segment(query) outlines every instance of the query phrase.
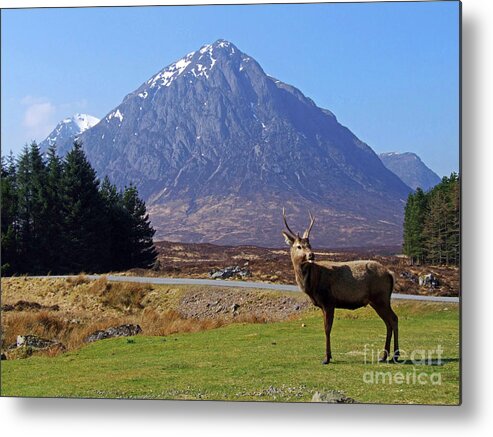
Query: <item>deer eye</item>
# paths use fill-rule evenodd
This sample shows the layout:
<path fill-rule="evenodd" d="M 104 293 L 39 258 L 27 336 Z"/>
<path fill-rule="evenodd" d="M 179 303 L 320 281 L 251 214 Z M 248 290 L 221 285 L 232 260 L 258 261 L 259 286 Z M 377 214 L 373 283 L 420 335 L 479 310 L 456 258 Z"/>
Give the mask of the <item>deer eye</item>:
<path fill-rule="evenodd" d="M 299 245 L 298 244 L 297 249 L 302 249 L 301 245 Z"/>

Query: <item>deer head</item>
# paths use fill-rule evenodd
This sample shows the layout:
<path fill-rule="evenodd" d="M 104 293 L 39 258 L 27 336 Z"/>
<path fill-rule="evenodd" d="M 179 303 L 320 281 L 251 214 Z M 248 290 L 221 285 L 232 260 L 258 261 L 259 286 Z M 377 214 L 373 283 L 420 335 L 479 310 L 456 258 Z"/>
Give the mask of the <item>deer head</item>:
<path fill-rule="evenodd" d="M 287 230 L 282 232 L 286 242 L 290 247 L 290 253 L 292 261 L 294 265 L 300 265 L 306 263 L 313 263 L 315 260 L 315 256 L 311 248 L 309 240 L 309 235 L 315 221 L 315 220 L 310 211 L 309 214 L 311 222 L 301 238 L 298 232 L 296 235 L 288 226 L 284 208 L 283 209 L 283 218 L 286 229 Z"/>

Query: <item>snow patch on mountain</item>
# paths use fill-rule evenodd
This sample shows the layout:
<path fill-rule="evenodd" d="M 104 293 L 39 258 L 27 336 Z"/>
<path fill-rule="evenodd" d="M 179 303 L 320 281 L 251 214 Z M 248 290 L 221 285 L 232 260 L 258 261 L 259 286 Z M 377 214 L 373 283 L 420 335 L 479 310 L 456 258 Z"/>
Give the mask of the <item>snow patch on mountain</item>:
<path fill-rule="evenodd" d="M 174 63 L 170 65 L 153 77 L 146 83 L 152 88 L 158 87 L 158 90 L 162 86 L 169 87 L 173 81 L 185 71 L 186 67 L 190 64 L 191 60 L 195 53 L 196 52 L 191 52 L 183 58 Z"/>
<path fill-rule="evenodd" d="M 123 120 L 123 115 L 118 108 L 116 111 L 114 111 L 111 113 L 106 117 L 108 123 L 111 119 L 115 118 L 117 118 L 120 120 L 120 124 Z"/>
<path fill-rule="evenodd" d="M 203 47 L 202 47 L 199 52 L 201 55 L 198 59 L 198 61 L 202 61 L 201 64 L 205 66 L 205 69 L 202 69 L 202 74 L 207 76 L 207 68 L 212 69 L 214 66 L 217 60 L 214 56 L 214 50 L 215 46 L 213 45 L 207 45 Z M 219 44 L 216 44 L 216 47 L 219 47 Z M 208 68 L 207 64 L 209 64 Z"/>

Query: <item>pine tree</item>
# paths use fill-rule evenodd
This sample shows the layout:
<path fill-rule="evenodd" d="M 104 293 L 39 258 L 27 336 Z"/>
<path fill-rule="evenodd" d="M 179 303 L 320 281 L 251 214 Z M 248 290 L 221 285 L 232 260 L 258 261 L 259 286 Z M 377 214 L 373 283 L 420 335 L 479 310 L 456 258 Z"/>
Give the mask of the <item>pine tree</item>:
<path fill-rule="evenodd" d="M 108 249 L 107 228 L 104 215 L 105 209 L 98 189 L 99 185 L 95 172 L 88 161 L 83 151 L 81 143 L 75 142 L 73 147 L 64 160 L 61 189 L 64 211 L 65 244 L 63 257 L 65 262 L 61 269 L 67 272 L 78 273 L 82 271 L 93 272 L 103 271 L 108 259 Z"/>
<path fill-rule="evenodd" d="M 116 186 L 112 184 L 106 175 L 101 185 L 100 191 L 105 207 L 105 214 L 108 227 L 108 236 L 109 254 L 106 267 L 106 271 L 117 270 L 124 270 L 130 267 L 128 259 L 129 246 L 128 242 L 130 231 L 132 221 L 130 215 L 124 207 L 123 202 L 123 194 L 117 190 Z"/>
<path fill-rule="evenodd" d="M 403 249 L 405 254 L 409 256 L 412 262 L 422 262 L 437 264 L 457 265 L 460 261 L 460 178 L 455 172 L 448 177 L 444 177 L 441 182 L 428 192 L 424 193 L 419 189 L 409 195 L 405 209 Z"/>
<path fill-rule="evenodd" d="M 11 154 L 9 162 L 2 158 L 1 172 L 2 220 L 2 273 L 27 273 L 31 274 L 97 272 L 128 269 L 134 267 L 150 267 L 155 263 L 156 253 L 152 239 L 154 232 L 151 226 L 144 202 L 138 196 L 137 190 L 133 185 L 120 192 L 106 177 L 99 188 L 99 182 L 79 143 L 76 143 L 63 162 L 57 155 L 55 147 L 49 148 L 45 164 L 37 144 L 25 147 L 16 164 Z"/>
<path fill-rule="evenodd" d="M 423 236 L 426 262 L 433 264 L 458 264 L 460 257 L 460 187 L 458 175 L 453 172 L 450 177 L 444 177 L 441 182 L 426 194 L 428 206 L 425 217 L 423 231 Z"/>
<path fill-rule="evenodd" d="M 423 263 L 425 256 L 425 251 L 423 241 L 423 228 L 425 213 L 426 215 L 427 201 L 426 196 L 422 189 L 418 188 L 415 193 L 409 193 L 408 200 L 405 208 L 404 227 L 404 242 L 403 249 L 405 254 L 410 257 L 412 264 L 416 263 Z"/>
<path fill-rule="evenodd" d="M 428 203 L 429 209 L 428 213 L 425 219 L 424 231 L 423 232 L 427 257 L 427 262 L 433 264 L 441 264 L 444 260 L 444 256 L 445 252 L 444 247 L 446 239 L 446 220 L 443 213 L 446 207 L 446 203 L 445 198 L 441 189 L 436 189 L 431 191 Z"/>
<path fill-rule="evenodd" d="M 460 227 L 461 223 L 460 214 L 460 181 L 459 177 L 455 173 L 455 180 L 451 190 L 452 217 L 451 222 L 451 228 L 449 232 L 450 249 L 451 257 L 451 263 L 455 265 L 459 265 L 460 261 L 460 243 L 461 245 L 460 236 Z"/>
<path fill-rule="evenodd" d="M 129 235 L 127 241 L 129 245 L 128 259 L 129 267 L 136 267 L 147 268 L 152 267 L 156 260 L 157 252 L 153 243 L 153 238 L 155 231 L 152 227 L 147 213 L 145 204 L 138 196 L 138 192 L 136 187 L 131 185 L 130 187 L 126 187 L 123 193 L 123 204 L 130 217 L 130 224 Z"/>
<path fill-rule="evenodd" d="M 444 220 L 444 234 L 443 253 L 444 251 L 442 262 L 446 264 L 458 264 L 459 261 L 460 243 L 460 186 L 458 176 L 456 173 L 452 173 L 449 178 L 446 178 L 442 188 L 442 195 L 444 196 L 445 202 L 444 208 L 442 212 Z"/>
<path fill-rule="evenodd" d="M 25 147 L 19 159 L 17 172 L 18 212 L 18 244 L 19 266 L 20 271 L 33 274 L 42 273 L 44 269 L 44 249 L 46 245 L 43 234 L 47 208 L 44 190 L 46 179 L 46 169 L 39 148 L 36 143 L 32 143 L 30 147 Z"/>
<path fill-rule="evenodd" d="M 30 186 L 30 179 L 31 175 L 30 166 L 30 158 L 28 146 L 26 145 L 18 159 L 17 170 L 17 205 L 18 231 L 17 248 L 19 259 L 18 272 L 23 272 L 25 267 L 29 264 L 28 250 L 30 246 L 32 237 L 32 223 L 31 212 L 33 208 L 33 204 Z"/>
<path fill-rule="evenodd" d="M 413 213 L 415 200 L 414 193 L 409 193 L 405 208 L 404 216 L 403 235 L 403 250 L 404 254 L 410 258 L 412 264 L 414 263 L 413 250 Z"/>
<path fill-rule="evenodd" d="M 10 274 L 16 271 L 18 262 L 17 255 L 17 199 L 16 176 L 16 167 L 12 152 L 8 159 L 1 158 L 1 254 L 1 271 L 2 275 Z"/>
<path fill-rule="evenodd" d="M 63 171 L 63 164 L 61 159 L 56 153 L 56 146 L 54 145 L 48 149 L 46 166 L 47 170 L 45 190 L 46 209 L 45 214 L 45 225 L 44 229 L 45 237 L 45 250 L 46 270 L 55 273 L 62 273 L 63 253 L 62 248 L 66 246 L 65 236 L 66 236 L 63 200 L 61 191 Z"/>

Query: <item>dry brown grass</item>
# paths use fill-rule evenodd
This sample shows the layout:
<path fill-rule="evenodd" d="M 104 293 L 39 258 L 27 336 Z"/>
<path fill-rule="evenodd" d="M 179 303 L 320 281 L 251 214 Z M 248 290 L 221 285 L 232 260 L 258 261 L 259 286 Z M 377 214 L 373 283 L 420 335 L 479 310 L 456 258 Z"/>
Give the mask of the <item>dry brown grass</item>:
<path fill-rule="evenodd" d="M 128 283 L 107 283 L 104 291 L 102 294 L 102 303 L 113 308 L 123 310 L 127 312 L 133 309 L 143 309 L 142 301 L 147 294 L 152 291 L 152 287 L 148 284 Z"/>
<path fill-rule="evenodd" d="M 174 310 L 169 310 L 161 312 L 149 308 L 144 310 L 141 316 L 140 325 L 146 335 L 160 336 L 164 336 L 177 333 L 188 332 L 196 332 L 216 328 L 222 326 L 227 323 L 226 320 L 218 319 L 197 320 L 190 318 L 184 318 L 181 314 Z"/>
<path fill-rule="evenodd" d="M 108 281 L 106 276 L 103 276 L 98 279 L 91 282 L 85 290 L 86 293 L 91 294 L 95 296 L 98 296 L 103 294 L 107 291 L 109 290 L 111 284 Z"/>
<path fill-rule="evenodd" d="M 66 279 L 67 283 L 72 285 L 74 286 L 86 284 L 90 282 L 90 279 L 86 276 L 88 275 L 81 274 L 75 277 L 70 277 Z"/>
<path fill-rule="evenodd" d="M 124 317 L 108 317 L 97 320 L 92 319 L 82 323 L 76 323 L 51 312 L 34 313 L 26 312 L 19 312 L 3 314 L 3 327 L 2 350 L 16 342 L 17 335 L 35 335 L 40 337 L 59 341 L 69 350 L 76 349 L 84 344 L 84 339 L 93 332 L 124 324 L 139 324 L 145 335 L 156 336 L 164 336 L 177 333 L 188 332 L 196 332 L 216 328 L 224 325 L 228 321 L 219 319 L 211 320 L 200 320 L 185 318 L 176 311 L 172 310 L 161 312 L 149 308 L 136 315 Z M 59 354 L 60 350 L 49 350 L 44 354 L 53 355 Z"/>
<path fill-rule="evenodd" d="M 183 295 L 190 292 L 189 287 L 181 286 L 152 286 L 148 284 L 116 282 L 109 282 L 106 277 L 91 281 L 85 274 L 68 279 L 52 278 L 39 279 L 27 278 L 2 278 L 2 304 L 15 304 L 20 298 L 45 305 L 59 305 L 60 311 L 44 310 L 31 311 L 29 308 L 1 313 L 3 331 L 0 347 L 5 350 L 15 342 L 18 335 L 33 335 L 60 342 L 69 350 L 74 350 L 84 345 L 84 339 L 93 332 L 124 324 L 139 324 L 145 336 L 162 336 L 185 332 L 195 332 L 217 328 L 230 323 L 264 323 L 277 320 L 274 314 L 268 311 L 263 314 L 256 314 L 246 311 L 232 317 L 231 313 L 217 314 L 213 317 L 200 319 L 179 311 Z M 272 300 L 278 297 L 276 293 L 265 295 L 260 291 L 254 297 L 263 301 L 269 296 Z M 39 353 L 48 356 L 58 355 L 62 350 L 54 348 Z M 212 298 L 207 292 L 205 298 Z"/>
<path fill-rule="evenodd" d="M 79 291 L 82 294 L 92 296 L 104 305 L 108 307 L 122 311 L 126 313 L 136 309 L 143 309 L 142 301 L 153 289 L 150 284 L 146 284 L 126 282 L 109 282 L 105 276 L 87 283 L 80 280 L 71 283 L 74 285 L 89 284 Z"/>
<path fill-rule="evenodd" d="M 36 313 L 22 311 L 20 312 L 2 313 L 2 348 L 6 347 L 16 342 L 17 335 L 36 335 L 43 338 L 54 339 L 61 341 L 68 336 L 70 328 L 67 323 L 62 320 L 58 315 L 47 311 Z"/>

